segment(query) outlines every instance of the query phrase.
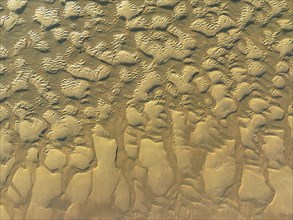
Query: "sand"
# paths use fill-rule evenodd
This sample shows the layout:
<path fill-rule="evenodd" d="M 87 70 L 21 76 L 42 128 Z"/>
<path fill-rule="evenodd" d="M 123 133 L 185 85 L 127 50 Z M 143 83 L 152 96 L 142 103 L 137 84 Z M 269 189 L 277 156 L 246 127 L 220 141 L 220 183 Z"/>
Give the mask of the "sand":
<path fill-rule="evenodd" d="M 293 156 L 292 152 L 293 120 L 292 84 L 293 28 L 293 3 L 287 0 L 64 0 L 4 0 L 0 6 L 0 220 L 79 219 L 159 219 L 293 219 Z"/>

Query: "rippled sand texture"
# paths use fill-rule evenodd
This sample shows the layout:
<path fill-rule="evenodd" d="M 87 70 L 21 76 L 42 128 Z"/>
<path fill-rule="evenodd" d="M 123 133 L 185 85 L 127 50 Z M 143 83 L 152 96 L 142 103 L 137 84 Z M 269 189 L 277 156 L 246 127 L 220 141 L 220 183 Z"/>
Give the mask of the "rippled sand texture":
<path fill-rule="evenodd" d="M 200 219 L 292 219 L 292 156 L 293 104 L 292 100 L 293 4 L 290 0 L 86 0 L 73 1 L 62 0 L 5 0 L 0 3 L 0 29 L 1 33 L 0 52 L 0 107 L 1 139 L 0 148 L 1 176 L 0 219 L 26 219 L 30 220 L 53 219 Z"/>

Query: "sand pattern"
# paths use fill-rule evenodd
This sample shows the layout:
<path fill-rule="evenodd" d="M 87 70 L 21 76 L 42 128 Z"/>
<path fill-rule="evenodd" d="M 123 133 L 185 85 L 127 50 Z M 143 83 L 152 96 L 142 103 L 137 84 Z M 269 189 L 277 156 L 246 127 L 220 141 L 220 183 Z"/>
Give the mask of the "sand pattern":
<path fill-rule="evenodd" d="M 30 220 L 53 219 L 262 219 L 293 219 L 293 214 L 293 156 L 292 152 L 293 120 L 292 84 L 293 28 L 293 3 L 287 0 L 73 0 L 6 0 L 0 3 L 0 187 L 0 219 L 26 219 Z"/>

